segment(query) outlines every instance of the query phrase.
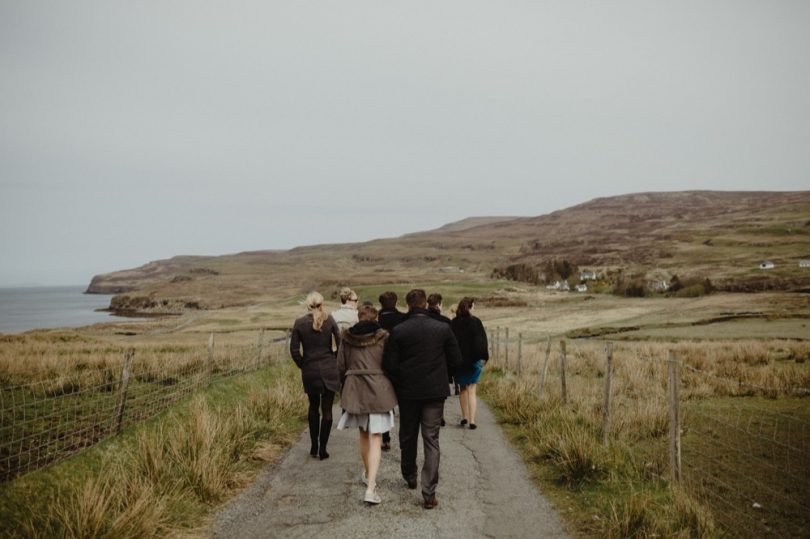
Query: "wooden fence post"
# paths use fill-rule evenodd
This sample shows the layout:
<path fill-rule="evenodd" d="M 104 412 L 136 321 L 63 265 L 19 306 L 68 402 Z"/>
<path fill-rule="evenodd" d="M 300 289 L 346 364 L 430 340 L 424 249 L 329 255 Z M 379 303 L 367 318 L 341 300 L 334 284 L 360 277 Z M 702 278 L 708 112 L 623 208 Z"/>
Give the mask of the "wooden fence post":
<path fill-rule="evenodd" d="M 517 369 L 517 373 L 520 378 L 522 370 L 522 332 L 518 334 L 518 342 Z"/>
<path fill-rule="evenodd" d="M 603 421 L 602 426 L 603 438 L 603 442 L 606 446 L 609 442 L 609 429 L 610 407 L 610 392 L 611 384 L 612 362 L 612 342 L 607 342 L 605 350 L 606 355 L 605 358 L 605 381 L 604 390 L 603 413 Z"/>
<path fill-rule="evenodd" d="M 497 363 L 499 359 L 500 343 L 500 327 L 496 327 L 495 342 L 494 348 L 495 348 L 494 358 L 496 362 Z"/>
<path fill-rule="evenodd" d="M 118 393 L 114 429 L 115 434 L 121 433 L 127 392 L 131 366 L 134 354 L 134 349 L 126 350 L 121 376 Z"/>
<path fill-rule="evenodd" d="M 681 450 L 680 433 L 679 410 L 678 381 L 678 362 L 675 356 L 674 351 L 670 350 L 668 360 L 669 384 L 669 420 L 670 442 L 670 461 L 672 473 L 672 479 L 674 483 L 679 483 L 681 475 Z"/>
<path fill-rule="evenodd" d="M 206 365 L 207 380 L 206 384 L 210 383 L 211 379 L 213 375 L 213 367 L 214 345 L 214 334 L 213 331 L 210 335 L 208 345 L 208 353 Z"/>
<path fill-rule="evenodd" d="M 505 370 L 507 370 L 508 372 L 509 366 L 509 327 L 506 327 L 505 330 L 505 356 L 504 354 L 505 360 Z"/>
<path fill-rule="evenodd" d="M 561 396 L 562 404 L 567 404 L 567 396 L 566 373 L 565 375 L 566 367 L 566 340 L 561 340 L 560 370 L 561 384 Z"/>
<path fill-rule="evenodd" d="M 262 328 L 259 333 L 257 337 L 257 344 L 256 369 L 259 369 L 261 367 L 262 347 L 264 335 L 264 329 Z"/>
<path fill-rule="evenodd" d="M 539 396 L 542 396 L 547 377 L 548 367 L 551 349 L 551 337 L 549 336 L 547 341 L 547 345 L 545 353 L 545 357 L 543 365 L 539 391 Z"/>

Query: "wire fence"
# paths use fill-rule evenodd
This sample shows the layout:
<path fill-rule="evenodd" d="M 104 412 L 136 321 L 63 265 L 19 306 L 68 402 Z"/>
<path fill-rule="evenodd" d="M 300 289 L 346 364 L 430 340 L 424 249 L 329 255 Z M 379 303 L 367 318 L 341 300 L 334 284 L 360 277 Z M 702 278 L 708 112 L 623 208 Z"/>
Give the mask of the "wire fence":
<path fill-rule="evenodd" d="M 790 377 L 774 371 L 777 367 L 756 365 L 731 377 L 724 372 L 731 369 L 721 361 L 712 362 L 699 357 L 699 349 L 682 355 L 661 345 L 566 341 L 524 342 L 522 334 L 497 330 L 490 332 L 490 362 L 518 380 L 524 391 L 532 391 L 552 403 L 579 409 L 600 432 L 606 445 L 620 435 L 630 438 L 644 432 L 657 439 L 657 459 L 652 460 L 650 473 L 679 485 L 708 508 L 718 526 L 729 535 L 744 537 L 810 536 L 810 389 L 790 384 Z M 810 367 L 799 365 L 800 372 L 806 373 Z M 780 365 L 790 375 L 796 372 Z"/>
<path fill-rule="evenodd" d="M 126 350 L 95 364 L 80 363 L 53 376 L 26 383 L 0 378 L 0 481 L 6 481 L 63 459 L 97 443 L 135 423 L 155 416 L 173 404 L 216 380 L 258 369 L 287 357 L 286 333 L 266 334 L 262 330 L 254 342 L 216 344 L 214 333 L 195 350 L 185 353 L 169 350 L 141 358 L 136 350 Z"/>

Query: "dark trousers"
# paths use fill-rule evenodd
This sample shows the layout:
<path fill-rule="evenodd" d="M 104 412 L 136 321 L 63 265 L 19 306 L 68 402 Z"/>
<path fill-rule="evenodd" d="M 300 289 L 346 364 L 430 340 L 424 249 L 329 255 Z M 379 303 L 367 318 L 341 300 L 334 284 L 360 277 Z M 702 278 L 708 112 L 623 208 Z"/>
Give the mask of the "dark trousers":
<path fill-rule="evenodd" d="M 416 464 L 418 436 L 420 429 L 422 434 L 424 455 L 424 462 L 421 475 L 422 491 L 423 498 L 427 499 L 434 495 L 438 484 L 440 455 L 439 442 L 440 424 L 444 408 L 444 399 L 438 400 L 399 400 L 400 420 L 399 441 L 401 449 L 401 469 L 404 479 L 416 478 L 418 469 Z"/>

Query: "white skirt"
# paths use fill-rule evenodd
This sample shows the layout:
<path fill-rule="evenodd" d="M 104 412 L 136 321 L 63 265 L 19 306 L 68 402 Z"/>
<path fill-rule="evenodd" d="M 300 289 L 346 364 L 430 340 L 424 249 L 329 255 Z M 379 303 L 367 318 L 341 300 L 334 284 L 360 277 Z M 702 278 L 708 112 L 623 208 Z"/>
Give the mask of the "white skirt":
<path fill-rule="evenodd" d="M 349 428 L 359 428 L 371 434 L 377 434 L 387 432 L 393 429 L 395 424 L 394 410 L 384 413 L 358 414 L 354 414 L 344 411 L 337 426 L 338 431 Z"/>

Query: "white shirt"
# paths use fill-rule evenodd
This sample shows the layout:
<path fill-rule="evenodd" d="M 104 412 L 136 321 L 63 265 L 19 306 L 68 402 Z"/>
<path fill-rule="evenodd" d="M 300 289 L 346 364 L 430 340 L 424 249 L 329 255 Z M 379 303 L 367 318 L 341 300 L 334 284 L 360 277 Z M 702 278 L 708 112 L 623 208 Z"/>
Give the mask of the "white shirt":
<path fill-rule="evenodd" d="M 343 304 L 339 309 L 331 313 L 331 315 L 337 324 L 340 333 L 356 324 L 358 321 L 358 312 L 356 308 Z"/>

